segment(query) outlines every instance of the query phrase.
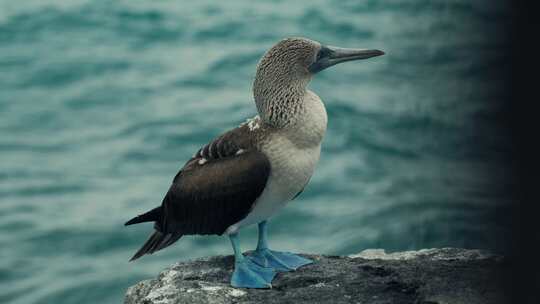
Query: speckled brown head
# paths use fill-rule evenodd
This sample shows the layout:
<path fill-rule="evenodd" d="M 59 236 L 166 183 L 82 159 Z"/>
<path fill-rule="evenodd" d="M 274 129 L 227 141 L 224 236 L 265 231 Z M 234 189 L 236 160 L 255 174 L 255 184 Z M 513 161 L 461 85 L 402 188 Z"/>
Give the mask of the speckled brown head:
<path fill-rule="evenodd" d="M 369 58 L 385 54 L 379 50 L 357 49 L 349 49 L 322 45 L 318 42 L 305 38 L 287 38 L 279 42 L 266 52 L 259 62 L 253 86 L 254 97 L 261 118 L 266 122 L 273 125 L 283 125 L 286 118 L 291 116 L 290 114 L 280 115 L 274 115 L 278 112 L 293 113 L 299 109 L 303 97 L 306 93 L 307 86 L 313 75 L 329 67 L 342 62 Z M 275 120 L 277 116 L 281 117 L 280 121 Z"/>

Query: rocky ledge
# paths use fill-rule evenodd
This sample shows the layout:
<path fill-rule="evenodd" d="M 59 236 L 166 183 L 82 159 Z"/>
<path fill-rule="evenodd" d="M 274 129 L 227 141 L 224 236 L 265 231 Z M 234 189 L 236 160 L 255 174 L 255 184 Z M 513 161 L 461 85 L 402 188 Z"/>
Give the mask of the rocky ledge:
<path fill-rule="evenodd" d="M 502 282 L 506 267 L 505 258 L 482 251 L 450 248 L 400 252 L 387 254 L 384 250 L 374 249 L 367 250 L 355 255 L 345 256 L 303 255 L 314 260 L 314 264 L 306 266 L 294 272 L 278 274 L 273 282 L 273 288 L 268 290 L 238 289 L 230 287 L 229 281 L 233 266 L 233 256 L 219 256 L 178 263 L 160 273 L 156 279 L 143 281 L 129 288 L 125 297 L 125 304 L 219 303 L 419 303 L 423 304 L 448 303 L 503 303 L 503 293 Z"/>

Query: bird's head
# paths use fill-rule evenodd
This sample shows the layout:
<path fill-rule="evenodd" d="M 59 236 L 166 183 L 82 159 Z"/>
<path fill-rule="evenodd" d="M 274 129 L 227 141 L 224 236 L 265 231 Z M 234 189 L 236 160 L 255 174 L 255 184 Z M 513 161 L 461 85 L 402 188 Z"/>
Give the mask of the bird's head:
<path fill-rule="evenodd" d="M 369 58 L 382 55 L 383 51 L 370 49 L 355 49 L 326 46 L 309 38 L 285 38 L 276 44 L 265 53 L 259 62 L 253 88 L 255 100 L 260 114 L 264 116 L 269 112 L 269 108 L 273 108 L 278 104 L 284 105 L 290 102 L 295 102 L 305 94 L 307 86 L 313 75 L 331 66 L 344 62 Z"/>

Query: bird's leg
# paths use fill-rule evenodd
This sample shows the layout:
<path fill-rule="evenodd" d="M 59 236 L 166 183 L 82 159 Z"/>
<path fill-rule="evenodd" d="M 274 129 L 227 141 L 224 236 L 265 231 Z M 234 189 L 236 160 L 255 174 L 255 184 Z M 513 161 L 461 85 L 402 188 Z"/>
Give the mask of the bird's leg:
<path fill-rule="evenodd" d="M 258 244 L 256 249 L 247 257 L 259 265 L 265 267 L 270 267 L 278 271 L 288 271 L 295 270 L 302 266 L 313 263 L 313 261 L 292 253 L 269 250 L 267 242 L 267 221 L 264 221 L 258 224 L 259 234 Z"/>
<path fill-rule="evenodd" d="M 273 269 L 261 266 L 244 257 L 240 249 L 238 237 L 237 233 L 229 235 L 234 252 L 235 266 L 231 279 L 231 284 L 233 287 L 248 288 L 271 288 L 271 282 L 276 273 Z"/>

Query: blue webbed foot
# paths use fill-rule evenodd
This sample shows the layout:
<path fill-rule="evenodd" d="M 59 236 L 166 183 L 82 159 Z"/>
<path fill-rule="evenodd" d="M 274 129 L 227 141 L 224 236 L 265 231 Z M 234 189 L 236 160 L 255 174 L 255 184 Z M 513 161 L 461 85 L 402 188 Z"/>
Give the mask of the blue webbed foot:
<path fill-rule="evenodd" d="M 231 284 L 233 287 L 246 288 L 272 288 L 271 282 L 276 274 L 276 272 L 271 268 L 263 267 L 257 264 L 246 258 L 245 258 L 240 261 L 235 261 L 235 268 L 233 274 L 231 278 Z"/>
<path fill-rule="evenodd" d="M 257 249 L 246 257 L 251 260 L 255 263 L 263 267 L 269 267 L 274 269 L 278 271 L 290 271 L 295 270 L 305 265 L 313 263 L 313 261 L 311 260 L 292 253 L 275 251 L 266 248 L 264 249 Z"/>

